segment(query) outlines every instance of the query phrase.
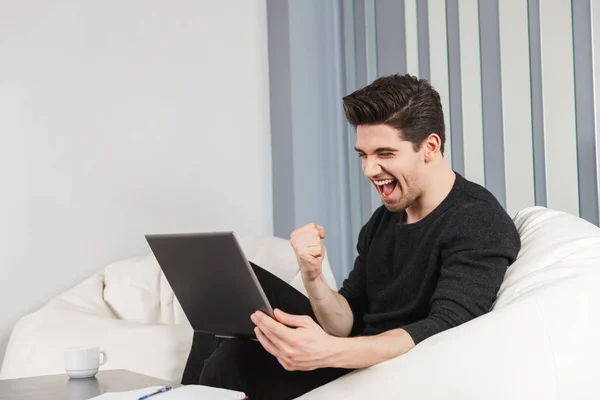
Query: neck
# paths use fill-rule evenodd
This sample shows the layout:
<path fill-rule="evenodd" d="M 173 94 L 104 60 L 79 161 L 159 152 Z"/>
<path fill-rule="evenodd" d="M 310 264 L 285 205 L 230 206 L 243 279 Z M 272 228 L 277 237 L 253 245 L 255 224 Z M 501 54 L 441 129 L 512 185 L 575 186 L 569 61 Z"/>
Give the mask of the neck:
<path fill-rule="evenodd" d="M 417 222 L 424 218 L 440 205 L 443 200 L 448 196 L 456 180 L 456 175 L 442 158 L 438 164 L 428 172 L 429 176 L 424 179 L 425 184 L 422 188 L 422 194 L 410 206 L 406 208 L 405 223 L 409 224 Z"/>

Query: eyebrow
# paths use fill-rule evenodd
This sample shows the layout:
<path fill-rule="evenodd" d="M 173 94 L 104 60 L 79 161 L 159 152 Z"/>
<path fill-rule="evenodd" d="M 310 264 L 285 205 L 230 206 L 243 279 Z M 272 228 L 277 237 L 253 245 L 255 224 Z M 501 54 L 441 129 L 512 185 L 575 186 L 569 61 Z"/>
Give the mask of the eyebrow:
<path fill-rule="evenodd" d="M 380 147 L 375 150 L 375 153 L 388 152 L 397 152 L 398 150 L 394 148 L 388 147 Z M 354 148 L 356 152 L 365 153 L 364 151 L 359 148 L 355 146 Z"/>

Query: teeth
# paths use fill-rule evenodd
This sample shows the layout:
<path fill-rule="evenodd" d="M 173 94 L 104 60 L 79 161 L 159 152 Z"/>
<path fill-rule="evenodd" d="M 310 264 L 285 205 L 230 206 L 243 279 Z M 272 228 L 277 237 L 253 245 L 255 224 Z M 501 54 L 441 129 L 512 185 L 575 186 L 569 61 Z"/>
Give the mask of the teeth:
<path fill-rule="evenodd" d="M 391 179 L 387 179 L 389 180 L 377 181 L 373 181 L 376 185 L 381 186 L 385 185 L 386 184 L 391 183 L 394 181 Z"/>

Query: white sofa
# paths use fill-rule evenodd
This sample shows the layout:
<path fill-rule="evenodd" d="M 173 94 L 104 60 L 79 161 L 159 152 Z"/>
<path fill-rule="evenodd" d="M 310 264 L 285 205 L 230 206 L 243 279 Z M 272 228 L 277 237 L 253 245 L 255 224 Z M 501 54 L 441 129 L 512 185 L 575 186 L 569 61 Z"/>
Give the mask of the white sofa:
<path fill-rule="evenodd" d="M 404 355 L 364 370 L 353 372 L 301 397 L 306 400 L 336 398 L 352 399 L 381 398 L 439 400 L 519 400 L 523 399 L 560 400 L 600 399 L 600 228 L 576 217 L 539 207 L 531 207 L 518 212 L 515 221 L 523 244 L 517 260 L 509 269 L 491 312 L 462 325 L 429 338 Z"/>
<path fill-rule="evenodd" d="M 0 373 L 0 379 L 64 373 L 63 362 L 63 348 L 76 346 L 99 346 L 108 353 L 108 361 L 101 369 L 125 369 L 175 382 L 180 382 L 191 346 L 193 331 L 152 253 L 145 256 L 133 258 L 114 263 L 52 300 L 39 310 L 20 319 L 15 326 L 11 334 Z M 293 250 L 288 240 L 272 237 L 238 237 L 241 246 L 248 259 L 268 270 L 306 294 Z M 326 255 L 324 266 L 324 271 L 327 283 L 334 289 L 336 284 Z"/>
<path fill-rule="evenodd" d="M 399 398 L 432 400 L 505 399 L 600 399 L 600 386 L 595 383 L 600 374 L 600 315 L 600 228 L 573 216 L 539 207 L 532 207 L 518 213 L 515 222 L 522 238 L 522 249 L 517 260 L 509 269 L 492 311 L 484 316 L 425 340 L 405 355 L 369 368 L 354 372 L 304 395 L 303 399 L 326 399 Z M 59 372 L 62 368 L 62 348 L 75 343 L 99 344 L 109 352 L 108 368 L 124 368 L 171 380 L 179 380 L 190 346 L 191 330 L 151 256 L 115 264 L 54 300 L 37 312 L 23 318 L 14 328 L 0 375 L 0 379 Z M 265 252 L 248 257 L 262 266 L 288 266 L 273 272 L 302 290 L 291 248 L 286 241 L 261 246 L 246 242 L 245 249 L 260 248 Z M 327 268 L 330 285 L 334 286 L 333 278 Z M 161 360 L 161 363 L 147 363 L 148 359 Z M 278 256 L 273 264 L 264 262 Z"/>

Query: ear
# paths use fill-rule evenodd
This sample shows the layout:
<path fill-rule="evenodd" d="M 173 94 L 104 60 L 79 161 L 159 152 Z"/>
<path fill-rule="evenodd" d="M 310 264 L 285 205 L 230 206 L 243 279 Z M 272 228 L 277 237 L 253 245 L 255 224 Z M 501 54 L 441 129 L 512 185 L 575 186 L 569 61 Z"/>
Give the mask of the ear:
<path fill-rule="evenodd" d="M 441 151 L 441 140 L 438 134 L 432 132 L 424 141 L 422 145 L 424 148 L 424 159 L 425 163 L 433 161 L 436 157 Z"/>

